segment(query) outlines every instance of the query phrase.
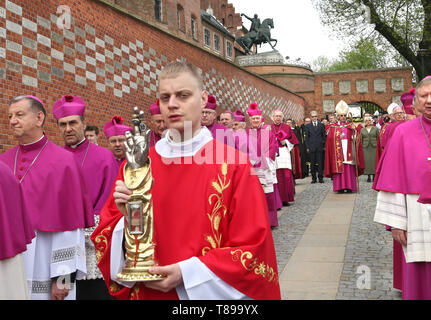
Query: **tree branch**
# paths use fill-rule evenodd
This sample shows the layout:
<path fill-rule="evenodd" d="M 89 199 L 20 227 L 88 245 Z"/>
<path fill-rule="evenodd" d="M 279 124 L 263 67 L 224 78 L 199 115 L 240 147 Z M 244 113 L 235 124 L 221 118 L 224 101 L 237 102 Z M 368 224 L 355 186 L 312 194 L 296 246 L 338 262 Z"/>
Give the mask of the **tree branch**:
<path fill-rule="evenodd" d="M 372 1 L 368 0 L 361 0 L 363 4 L 367 6 L 370 10 L 371 19 L 371 23 L 375 25 L 375 30 L 379 32 L 384 38 L 386 38 L 391 45 L 408 61 L 412 64 L 416 71 L 420 71 L 421 64 L 418 58 L 411 48 L 404 41 L 395 31 L 394 29 L 389 26 L 386 22 L 382 21 Z M 427 2 L 431 2 L 430 0 L 421 0 Z"/>

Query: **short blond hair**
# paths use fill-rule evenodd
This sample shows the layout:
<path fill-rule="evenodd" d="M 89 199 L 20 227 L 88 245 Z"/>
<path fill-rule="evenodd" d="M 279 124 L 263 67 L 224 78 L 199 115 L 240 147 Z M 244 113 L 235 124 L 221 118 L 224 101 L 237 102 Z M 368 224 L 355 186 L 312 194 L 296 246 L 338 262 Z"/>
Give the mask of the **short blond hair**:
<path fill-rule="evenodd" d="M 198 68 L 194 65 L 188 62 L 178 61 L 170 63 L 164 67 L 161 71 L 159 75 L 159 81 L 165 79 L 170 79 L 178 77 L 181 74 L 186 72 L 190 74 L 197 80 L 199 89 L 203 91 L 203 80 L 200 72 Z"/>

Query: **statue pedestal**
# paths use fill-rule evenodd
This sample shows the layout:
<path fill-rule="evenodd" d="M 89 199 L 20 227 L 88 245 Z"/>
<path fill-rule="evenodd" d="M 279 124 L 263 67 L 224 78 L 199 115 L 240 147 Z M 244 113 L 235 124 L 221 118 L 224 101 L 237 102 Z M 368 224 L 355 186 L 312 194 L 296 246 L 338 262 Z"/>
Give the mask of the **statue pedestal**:
<path fill-rule="evenodd" d="M 255 55 L 239 56 L 236 57 L 235 62 L 238 65 L 243 67 L 246 66 L 270 65 L 275 65 L 284 64 L 284 59 L 282 55 L 276 50 L 264 53 L 259 53 Z"/>

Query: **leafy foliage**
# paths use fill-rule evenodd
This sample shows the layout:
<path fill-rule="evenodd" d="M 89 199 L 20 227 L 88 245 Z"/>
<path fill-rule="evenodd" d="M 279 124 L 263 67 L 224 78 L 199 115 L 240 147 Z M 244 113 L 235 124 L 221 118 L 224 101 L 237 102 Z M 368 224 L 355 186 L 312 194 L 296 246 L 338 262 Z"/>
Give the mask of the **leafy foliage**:
<path fill-rule="evenodd" d="M 431 0 L 312 0 L 313 5 L 319 12 L 322 23 L 330 27 L 336 37 L 343 39 L 348 43 L 361 38 L 372 40 L 378 49 L 386 51 L 386 59 L 388 63 L 404 66 L 408 64 L 414 67 L 419 78 L 431 73 L 431 28 Z"/>
<path fill-rule="evenodd" d="M 361 39 L 354 44 L 352 48 L 341 51 L 339 59 L 331 60 L 324 56 L 319 57 L 313 64 L 313 70 L 319 72 L 329 72 L 349 70 L 354 70 L 375 69 L 389 67 L 386 57 L 387 52 L 375 46 L 374 41 L 370 39 Z"/>

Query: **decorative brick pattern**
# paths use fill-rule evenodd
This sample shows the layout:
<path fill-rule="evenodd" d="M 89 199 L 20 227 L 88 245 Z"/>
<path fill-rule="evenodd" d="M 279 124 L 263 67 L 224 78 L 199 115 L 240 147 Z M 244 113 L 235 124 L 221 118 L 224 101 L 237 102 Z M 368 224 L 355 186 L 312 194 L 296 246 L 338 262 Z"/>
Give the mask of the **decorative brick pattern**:
<path fill-rule="evenodd" d="M 205 86 L 209 93 L 217 97 L 219 111 L 227 109 L 234 111 L 239 108 L 245 111 L 250 103 L 256 101 L 264 110 L 264 115 L 268 119 L 274 109 L 280 109 L 287 115 L 295 119 L 303 118 L 304 99 L 247 72 L 190 44 L 96 1 L 73 2 L 69 4 L 72 18 L 70 29 L 60 29 L 57 25 L 56 7 L 63 4 L 60 0 L 41 2 L 28 0 L 0 1 L 0 87 L 2 91 L 0 119 L 0 153 L 13 146 L 14 142 L 7 127 L 7 105 L 12 97 L 24 94 L 38 95 L 47 105 L 48 120 L 44 128 L 49 137 L 59 144 L 63 143 L 52 115 L 52 104 L 64 94 L 80 95 L 86 102 L 86 123 L 101 127 L 116 114 L 122 115 L 126 123 L 131 121 L 133 107 L 138 106 L 144 110 L 157 98 L 157 76 L 165 65 L 177 59 L 187 60 L 201 68 Z M 101 145 L 107 145 L 102 133 L 100 139 Z"/>

